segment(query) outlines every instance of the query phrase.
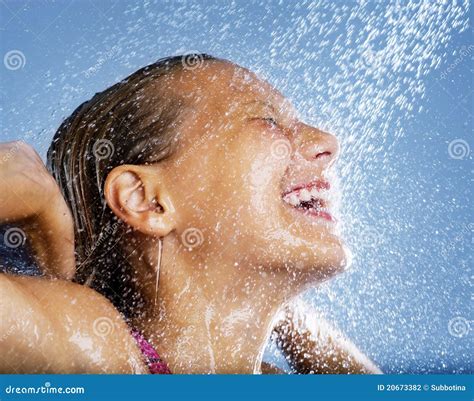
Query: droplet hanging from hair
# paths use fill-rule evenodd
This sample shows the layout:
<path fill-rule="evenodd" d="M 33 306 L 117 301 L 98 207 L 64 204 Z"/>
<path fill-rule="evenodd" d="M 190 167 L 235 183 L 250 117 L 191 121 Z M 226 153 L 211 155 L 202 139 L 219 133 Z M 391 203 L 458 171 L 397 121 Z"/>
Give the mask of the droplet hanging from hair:
<path fill-rule="evenodd" d="M 156 305 L 158 297 L 158 292 L 159 278 L 161 265 L 162 255 L 163 244 L 161 238 L 158 238 L 158 252 L 156 270 L 155 288 L 154 301 L 154 307 L 156 307 Z"/>

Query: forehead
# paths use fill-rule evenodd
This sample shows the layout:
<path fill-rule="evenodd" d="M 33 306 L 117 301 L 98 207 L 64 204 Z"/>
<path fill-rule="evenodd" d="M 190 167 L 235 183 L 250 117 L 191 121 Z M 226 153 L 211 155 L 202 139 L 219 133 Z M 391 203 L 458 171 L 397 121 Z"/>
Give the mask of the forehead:
<path fill-rule="evenodd" d="M 200 68 L 193 70 L 180 70 L 175 73 L 169 83 L 175 93 L 185 98 L 188 105 L 199 109 L 208 108 L 217 112 L 260 106 L 265 106 L 276 109 L 292 109 L 291 104 L 282 94 L 266 81 L 261 79 L 254 73 L 242 67 L 226 61 L 214 60 L 207 60 Z"/>

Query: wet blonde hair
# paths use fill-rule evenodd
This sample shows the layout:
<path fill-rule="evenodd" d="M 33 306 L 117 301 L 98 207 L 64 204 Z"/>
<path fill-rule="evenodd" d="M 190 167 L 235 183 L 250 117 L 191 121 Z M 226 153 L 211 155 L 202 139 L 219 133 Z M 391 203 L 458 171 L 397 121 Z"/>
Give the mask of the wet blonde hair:
<path fill-rule="evenodd" d="M 190 56 L 199 62 L 216 58 L 205 54 L 196 54 L 164 58 L 137 71 L 125 79 L 100 93 L 81 105 L 59 126 L 48 152 L 48 167 L 58 184 L 73 215 L 75 226 L 75 245 L 77 265 L 76 282 L 89 285 L 105 295 L 122 311 L 131 307 L 130 302 L 137 302 L 133 294 L 135 289 L 131 284 L 131 268 L 122 254 L 120 240 L 125 231 L 124 224 L 118 220 L 105 202 L 103 190 L 106 177 L 114 167 L 124 164 L 145 164 L 161 162 L 172 154 L 177 140 L 177 129 L 184 102 L 178 95 L 166 96 L 157 87 L 157 81 L 178 68 L 185 68 Z"/>

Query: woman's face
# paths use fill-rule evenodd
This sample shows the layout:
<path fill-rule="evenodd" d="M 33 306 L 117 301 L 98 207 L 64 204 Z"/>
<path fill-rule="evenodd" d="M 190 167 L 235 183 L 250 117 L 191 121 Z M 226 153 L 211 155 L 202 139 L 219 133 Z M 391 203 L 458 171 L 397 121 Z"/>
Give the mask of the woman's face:
<path fill-rule="evenodd" d="M 164 162 L 167 175 L 167 183 L 176 213 L 176 230 L 185 251 L 206 263 L 207 258 L 229 262 L 234 266 L 252 266 L 264 274 L 289 271 L 294 278 L 301 272 L 322 279 L 342 269 L 346 263 L 344 248 L 336 230 L 335 209 L 337 198 L 330 169 L 338 156 L 339 148 L 337 138 L 301 122 L 291 105 L 279 92 L 247 70 L 229 63 L 212 61 L 204 63 L 199 70 L 176 72 L 165 84 L 168 90 L 184 95 L 187 106 L 180 128 L 179 145 L 173 157 Z"/>

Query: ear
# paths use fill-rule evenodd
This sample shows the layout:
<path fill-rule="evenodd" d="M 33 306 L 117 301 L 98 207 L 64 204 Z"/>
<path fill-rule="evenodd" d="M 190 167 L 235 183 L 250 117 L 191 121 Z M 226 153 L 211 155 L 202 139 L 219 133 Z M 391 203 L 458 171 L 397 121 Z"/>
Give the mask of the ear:
<path fill-rule="evenodd" d="M 151 166 L 143 165 L 122 165 L 113 169 L 108 175 L 105 183 L 104 192 L 107 203 L 114 213 L 131 227 L 145 234 L 160 237 L 165 236 L 175 228 L 176 214 L 171 198 L 163 182 L 160 178 L 160 169 L 155 165 Z"/>

